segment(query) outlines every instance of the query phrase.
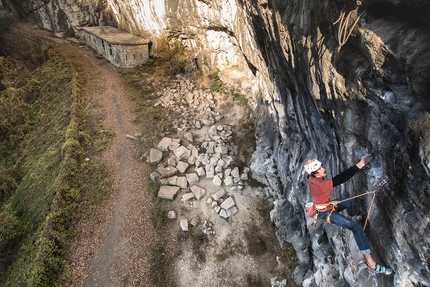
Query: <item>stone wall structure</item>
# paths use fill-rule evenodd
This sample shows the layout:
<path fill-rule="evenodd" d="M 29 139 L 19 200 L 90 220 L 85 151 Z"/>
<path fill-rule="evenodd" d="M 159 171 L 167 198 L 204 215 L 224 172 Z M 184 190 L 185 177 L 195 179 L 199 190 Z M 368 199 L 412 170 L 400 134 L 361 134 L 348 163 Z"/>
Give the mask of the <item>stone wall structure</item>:
<path fill-rule="evenodd" d="M 203 73 L 209 74 L 219 69 L 221 78 L 249 97 L 254 113 L 257 149 L 253 156 L 251 168 L 253 176 L 270 187 L 274 205 L 271 218 L 277 228 L 276 234 L 280 244 L 292 243 L 301 265 L 295 271 L 295 281 L 302 286 L 350 286 L 356 283 L 351 277 L 351 269 L 344 268 L 356 262 L 357 246 L 349 233 L 327 224 L 320 224 L 314 230 L 303 209 L 309 197 L 303 165 L 307 159 L 316 157 L 322 161 L 330 177 L 358 162 L 366 152 L 372 152 L 376 158 L 371 166 L 345 185 L 334 190 L 334 197 L 346 197 L 372 189 L 385 178 L 389 179 L 388 185 L 377 195 L 366 232 L 371 239 L 373 254 L 378 262 L 389 263 L 396 273 L 393 278 L 368 279 L 364 269 L 359 286 L 390 286 L 403 287 L 430 286 L 430 170 L 430 0 L 337 0 L 150 0 L 118 1 L 108 0 L 106 9 L 120 28 L 134 34 L 182 40 Z M 1 0 L 20 14 L 34 19 L 43 27 L 51 30 L 97 24 L 94 12 L 99 1 L 82 1 Z M 359 204 L 361 213 L 366 214 L 370 198 L 361 198 Z"/>
<path fill-rule="evenodd" d="M 113 27 L 107 26 L 100 26 L 98 27 L 83 27 L 79 29 L 78 36 L 101 55 L 114 65 L 121 68 L 132 68 L 144 62 L 149 56 L 149 45 L 150 41 L 136 36 Z"/>

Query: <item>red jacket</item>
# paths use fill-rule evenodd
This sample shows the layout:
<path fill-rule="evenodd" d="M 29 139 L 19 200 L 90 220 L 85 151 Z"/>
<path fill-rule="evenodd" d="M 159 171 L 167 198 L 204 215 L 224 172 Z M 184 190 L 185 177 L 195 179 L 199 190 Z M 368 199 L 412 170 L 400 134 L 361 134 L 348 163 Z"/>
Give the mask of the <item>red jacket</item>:
<path fill-rule="evenodd" d="M 318 178 L 311 175 L 308 176 L 308 181 L 310 193 L 312 200 L 314 204 L 321 204 L 330 202 L 330 193 L 332 188 L 337 186 L 347 181 L 360 170 L 356 165 L 353 166 L 337 175 L 332 179 Z"/>
<path fill-rule="evenodd" d="M 330 179 L 318 178 L 313 176 L 309 176 L 308 179 L 309 188 L 311 197 L 314 204 L 319 204 L 326 203 L 330 202 L 330 194 L 331 190 L 333 187 L 333 183 L 332 179 Z"/>

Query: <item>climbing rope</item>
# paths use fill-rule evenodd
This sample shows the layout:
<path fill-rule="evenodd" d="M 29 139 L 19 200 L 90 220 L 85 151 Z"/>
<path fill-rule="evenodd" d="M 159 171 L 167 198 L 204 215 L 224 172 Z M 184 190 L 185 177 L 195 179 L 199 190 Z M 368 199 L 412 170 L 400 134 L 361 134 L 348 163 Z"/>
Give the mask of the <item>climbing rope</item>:
<path fill-rule="evenodd" d="M 371 203 L 370 203 L 368 212 L 366 216 L 365 222 L 363 227 L 364 231 L 366 227 L 368 222 L 368 219 L 370 215 L 373 205 L 376 196 L 376 192 L 380 190 L 384 185 L 388 183 L 388 179 L 384 179 L 381 183 L 379 183 L 375 190 L 366 192 L 355 196 L 351 197 L 338 201 L 334 201 L 333 204 L 336 205 L 343 202 L 357 198 L 370 194 L 374 195 L 372 197 Z"/>
<path fill-rule="evenodd" d="M 345 11 L 343 10 L 340 15 L 338 19 L 332 24 L 335 25 L 339 22 L 338 35 L 337 35 L 339 47 L 337 51 L 339 53 L 343 45 L 345 45 L 361 17 L 363 16 L 366 11 L 365 11 L 359 15 L 352 25 L 349 25 L 350 23 L 352 13 L 357 14 L 358 10 L 358 6 L 356 9 L 352 10 L 345 16 Z"/>

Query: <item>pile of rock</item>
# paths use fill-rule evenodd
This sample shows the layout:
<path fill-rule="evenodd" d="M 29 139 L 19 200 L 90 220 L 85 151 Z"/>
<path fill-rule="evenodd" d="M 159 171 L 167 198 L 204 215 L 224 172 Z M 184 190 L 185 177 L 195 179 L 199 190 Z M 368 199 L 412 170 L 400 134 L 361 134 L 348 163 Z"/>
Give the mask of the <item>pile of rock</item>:
<path fill-rule="evenodd" d="M 213 228 L 213 223 L 212 223 L 209 221 L 204 221 L 204 223 L 202 229 L 202 233 L 205 234 L 209 234 L 213 235 L 215 234 L 215 230 Z"/>
<path fill-rule="evenodd" d="M 182 115 L 181 117 L 173 121 L 173 127 L 177 129 L 178 133 L 187 131 L 191 129 L 200 129 L 202 125 L 209 126 L 219 122 L 223 117 L 220 113 L 214 111 L 215 102 L 216 98 L 222 96 L 217 93 L 213 93 L 209 90 L 196 89 L 195 85 L 190 80 L 178 75 L 177 76 L 178 80 L 173 85 L 158 92 L 156 96 L 159 97 L 158 101 L 154 104 L 155 108 L 159 106 L 170 109 Z"/>
<path fill-rule="evenodd" d="M 195 161 L 196 171 L 198 175 L 204 175 L 208 178 L 212 179 L 213 184 L 217 186 L 222 186 L 223 184 L 227 186 L 233 186 L 235 183 L 237 188 L 242 189 L 243 187 L 243 181 L 248 179 L 249 168 L 245 168 L 241 176 L 238 167 L 230 168 L 236 157 L 237 153 L 237 147 L 233 147 L 231 144 L 232 136 L 232 130 L 230 125 L 216 125 L 210 127 L 206 135 L 205 141 L 201 145 L 201 149 L 205 151 L 204 153 L 200 153 Z"/>
<path fill-rule="evenodd" d="M 150 178 L 154 181 L 162 184 L 157 195 L 161 198 L 173 200 L 177 194 L 182 189 L 188 191 L 183 194 L 181 199 L 184 203 L 194 199 L 199 200 L 203 198 L 206 194 L 206 190 L 197 184 L 202 176 L 212 179 L 213 184 L 220 187 L 224 185 L 232 190 L 243 188 L 244 181 L 248 179 L 249 168 L 245 168 L 241 175 L 238 167 L 230 168 L 235 158 L 236 150 L 227 144 L 231 139 L 231 127 L 227 125 L 219 125 L 210 127 L 207 139 L 201 145 L 201 150 L 206 151 L 200 154 L 197 148 L 191 143 L 186 146 L 181 145 L 181 140 L 167 137 L 163 138 L 158 144 L 156 149 L 151 149 L 148 161 L 151 164 L 157 164 L 157 170 L 150 174 Z M 212 209 L 223 218 L 228 218 L 237 213 L 238 211 L 233 197 L 227 196 L 225 191 L 222 187 L 208 199 L 207 203 L 211 205 Z M 168 153 L 168 156 L 164 163 L 160 161 L 163 159 L 163 152 Z"/>
<path fill-rule="evenodd" d="M 216 124 L 224 117 L 219 113 L 215 111 L 215 103 L 221 95 L 210 91 L 197 89 L 191 81 L 179 75 L 174 85 L 157 93 L 158 99 L 154 106 L 167 108 L 181 114 L 173 123 L 178 133 L 178 137 L 183 137 L 183 140 L 167 137 L 163 138 L 155 148 L 151 149 L 148 159 L 149 164 L 157 165 L 157 170 L 149 176 L 152 180 L 161 184 L 158 194 L 160 198 L 173 200 L 180 190 L 182 194 L 181 198 L 182 202 L 192 204 L 192 200 L 201 200 L 209 192 L 198 184 L 201 178 L 211 179 L 215 190 L 219 188 L 219 191 L 209 190 L 212 194 L 207 200 L 213 211 L 221 217 L 226 219 L 237 213 L 238 209 L 232 196 L 227 195 L 225 190 L 233 191 L 243 189 L 244 183 L 248 178 L 249 168 L 245 167 L 241 174 L 238 167 L 232 166 L 238 153 L 238 148 L 232 144 L 233 140 L 233 131 L 230 125 Z M 199 134 L 205 134 L 198 140 L 202 143 L 198 146 L 193 145 L 195 134 L 189 131 L 192 129 L 200 130 Z M 181 230 L 188 231 L 188 219 L 180 219 Z M 205 226 L 204 228 L 209 234 L 212 227 Z"/>
<path fill-rule="evenodd" d="M 227 219 L 238 212 L 235 201 L 234 201 L 233 197 L 229 196 L 230 197 L 225 198 L 225 193 L 224 189 L 220 189 L 220 190 L 207 199 L 207 203 L 211 206 L 213 211 L 218 214 L 222 217 Z"/>

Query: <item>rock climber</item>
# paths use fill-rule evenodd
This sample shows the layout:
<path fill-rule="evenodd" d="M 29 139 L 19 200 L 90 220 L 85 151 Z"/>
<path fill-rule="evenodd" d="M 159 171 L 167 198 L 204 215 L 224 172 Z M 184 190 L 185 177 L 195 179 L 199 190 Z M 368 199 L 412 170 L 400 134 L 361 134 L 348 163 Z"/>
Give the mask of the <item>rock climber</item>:
<path fill-rule="evenodd" d="M 308 174 L 308 181 L 310 193 L 318 218 L 325 220 L 329 223 L 337 225 L 348 229 L 352 231 L 359 249 L 365 260 L 369 270 L 377 274 L 381 274 L 387 276 L 392 276 L 394 273 L 392 269 L 376 263 L 371 255 L 369 243 L 362 227 L 358 222 L 361 221 L 361 216 L 357 214 L 356 201 L 353 199 L 344 201 L 342 199 L 332 200 L 330 198 L 331 189 L 347 181 L 365 166 L 374 159 L 373 155 L 369 154 L 362 157 L 360 161 L 355 165 L 337 175 L 331 179 L 326 178 L 327 174 L 321 162 L 315 159 L 308 160 L 304 165 L 305 169 Z M 339 212 L 346 209 L 349 217 L 340 214 Z M 337 201 L 343 202 L 339 203 Z"/>

